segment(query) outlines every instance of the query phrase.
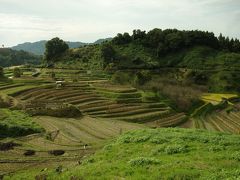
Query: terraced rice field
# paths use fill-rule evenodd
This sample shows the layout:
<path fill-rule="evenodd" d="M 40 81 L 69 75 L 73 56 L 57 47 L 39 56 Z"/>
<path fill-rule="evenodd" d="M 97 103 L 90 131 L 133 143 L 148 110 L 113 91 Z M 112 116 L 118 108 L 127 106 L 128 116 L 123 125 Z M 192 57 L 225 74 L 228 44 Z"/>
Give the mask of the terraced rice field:
<path fill-rule="evenodd" d="M 168 107 L 163 103 L 149 102 L 143 102 L 141 95 L 136 89 L 132 88 L 127 89 L 126 87 L 122 88 L 118 86 L 118 92 L 112 87 L 113 91 L 108 88 L 106 92 L 102 88 L 100 92 L 96 87 L 96 83 L 92 84 L 81 82 L 83 83 L 68 83 L 61 89 L 56 89 L 55 87 L 41 88 L 30 89 L 29 91 L 25 91 L 22 93 L 18 93 L 15 98 L 24 103 L 34 101 L 54 101 L 71 104 L 77 107 L 86 115 L 96 118 L 100 118 L 118 120 L 140 123 L 144 123 L 154 121 L 160 121 L 166 117 L 170 115 L 175 115 L 172 109 Z M 179 123 L 181 121 L 176 118 L 177 123 L 169 124 L 171 126 Z M 108 91 L 110 94 L 106 95 Z M 104 91 L 105 94 L 101 93 Z"/>
<path fill-rule="evenodd" d="M 11 150 L 7 151 L 0 151 L 0 174 L 14 172 L 28 168 L 35 167 L 36 164 L 41 168 L 51 167 L 51 165 L 57 166 L 62 164 L 75 165 L 85 156 L 92 153 L 108 139 L 115 137 L 124 132 L 134 129 L 146 128 L 145 126 L 136 124 L 118 121 L 104 120 L 95 119 L 87 116 L 79 119 L 57 118 L 41 116 L 33 119 L 46 130 L 46 133 L 31 135 L 25 137 L 14 139 L 14 142 L 19 144 L 22 146 L 18 146 Z M 53 150 L 63 150 L 65 153 L 61 156 L 54 156 L 48 153 Z M 35 155 L 31 156 L 25 156 L 24 153 L 28 150 L 35 150 Z M 54 138 L 50 140 L 47 138 L 47 134 L 52 134 Z M 4 141 L 9 141 L 12 139 L 8 139 Z"/>
<path fill-rule="evenodd" d="M 205 114 L 204 112 L 201 116 L 192 119 L 194 128 L 211 130 L 212 131 L 217 131 L 233 133 L 238 134 L 240 133 L 240 111 L 236 109 L 229 111 L 227 109 L 220 110 L 216 110 L 210 113 Z"/>
<path fill-rule="evenodd" d="M 71 104 L 77 107 L 86 115 L 96 118 L 119 120 L 140 123 L 145 123 L 154 121 L 158 121 L 158 122 L 167 117 L 175 114 L 171 108 L 160 102 L 151 102 L 153 101 L 144 102 L 142 95 L 138 90 L 130 86 L 112 85 L 103 74 L 90 72 L 81 70 L 70 70 L 56 69 L 52 70 L 48 69 L 42 69 L 41 72 L 40 77 L 36 78 L 25 79 L 25 82 L 20 80 L 14 80 L 14 83 L 4 86 L 0 86 L 3 93 L 13 96 L 19 101 L 23 103 L 26 103 L 34 101 L 43 101 L 47 100 Z M 49 83 L 49 77 L 53 71 L 56 77 L 62 78 L 66 80 L 65 86 L 61 89 L 56 89 L 54 82 L 42 85 L 40 81 L 38 84 L 30 82 L 39 79 L 43 81 L 44 77 Z M 178 124 L 182 119 L 181 117 L 180 120 L 176 119 L 176 123 L 170 124 L 168 125 L 170 126 Z M 72 83 L 73 77 L 77 78 L 77 82 Z"/>
<path fill-rule="evenodd" d="M 60 69 L 41 69 L 41 73 L 40 77 L 43 78 L 50 78 L 52 75 L 53 72 L 55 74 L 55 78 L 59 79 L 63 79 L 66 81 L 72 82 L 74 79 L 74 81 L 83 82 L 101 82 L 99 81 L 106 82 L 107 80 L 106 75 L 101 72 L 95 72 L 83 70 L 78 70 Z"/>
<path fill-rule="evenodd" d="M 240 132 L 240 112 L 232 112 L 228 113 L 225 111 L 221 111 L 212 114 L 206 117 L 206 121 L 212 128 L 212 129 L 223 132 L 235 133 L 239 134 Z"/>
<path fill-rule="evenodd" d="M 83 118 L 58 118 L 46 116 L 40 116 L 34 117 L 34 121 L 44 128 L 46 132 L 39 134 L 35 134 L 28 136 L 15 139 L 5 139 L 4 141 L 13 141 L 21 145 L 9 151 L 0 151 L 0 174 L 13 172 L 37 166 L 40 168 L 51 167 L 55 167 L 62 164 L 75 165 L 85 156 L 92 153 L 98 148 L 102 146 L 107 140 L 117 136 L 122 133 L 134 129 L 138 129 L 150 127 L 162 127 L 183 126 L 188 119 L 184 113 L 177 113 L 163 102 L 159 102 L 145 99 L 138 90 L 130 86 L 112 85 L 105 76 L 100 74 L 93 74 L 86 71 L 76 70 L 54 70 L 55 76 L 66 81 L 61 89 L 56 89 L 55 82 L 50 78 L 52 70 L 43 69 L 39 78 L 26 77 L 7 82 L 0 83 L 0 92 L 14 97 L 16 101 L 24 105 L 33 102 L 57 102 L 71 104 L 79 108 L 83 114 Z M 227 114 L 226 109 L 209 114 L 203 114 L 196 120 L 188 121 L 193 123 L 193 127 L 198 128 L 225 132 L 240 133 L 240 111 L 233 111 Z M 209 95 L 204 97 L 206 101 L 210 100 L 219 103 L 223 96 Z M 51 150 L 63 150 L 64 154 L 57 157 L 49 153 Z M 24 153 L 28 150 L 34 150 L 36 155 L 30 156 L 25 156 Z M 232 96 L 226 96 L 231 98 Z"/>

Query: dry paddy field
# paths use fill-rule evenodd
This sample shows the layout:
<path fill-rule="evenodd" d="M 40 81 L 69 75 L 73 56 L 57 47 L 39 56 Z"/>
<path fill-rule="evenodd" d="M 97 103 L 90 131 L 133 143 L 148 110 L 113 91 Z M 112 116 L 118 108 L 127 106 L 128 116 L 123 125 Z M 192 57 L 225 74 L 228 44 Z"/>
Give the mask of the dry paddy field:
<path fill-rule="evenodd" d="M 58 118 L 43 116 L 39 117 L 34 117 L 33 120 L 44 128 L 47 132 L 39 134 L 35 134 L 23 137 L 12 139 L 8 138 L 3 141 L 7 142 L 12 141 L 20 145 L 6 151 L 0 151 L 0 174 L 4 174 L 13 173 L 18 171 L 37 167 L 41 170 L 47 168 L 56 167 L 60 165 L 68 166 L 77 165 L 81 160 L 84 157 L 95 152 L 95 150 L 104 145 L 106 141 L 115 137 L 129 130 L 147 128 L 143 125 L 125 122 L 97 119 L 86 116 L 78 119 L 68 118 Z M 64 152 L 59 157 L 50 153 L 50 152 L 60 150 Z M 35 154 L 30 156 L 26 156 L 25 153 L 30 150 L 35 151 Z"/>

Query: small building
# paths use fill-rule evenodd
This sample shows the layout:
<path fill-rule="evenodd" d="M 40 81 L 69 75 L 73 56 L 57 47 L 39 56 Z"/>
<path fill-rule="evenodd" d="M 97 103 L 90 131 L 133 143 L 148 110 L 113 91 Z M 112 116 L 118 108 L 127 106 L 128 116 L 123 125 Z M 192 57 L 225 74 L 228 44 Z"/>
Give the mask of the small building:
<path fill-rule="evenodd" d="M 56 81 L 56 89 L 60 89 L 64 86 L 64 82 L 66 81 L 62 81 L 58 80 L 60 81 Z"/>

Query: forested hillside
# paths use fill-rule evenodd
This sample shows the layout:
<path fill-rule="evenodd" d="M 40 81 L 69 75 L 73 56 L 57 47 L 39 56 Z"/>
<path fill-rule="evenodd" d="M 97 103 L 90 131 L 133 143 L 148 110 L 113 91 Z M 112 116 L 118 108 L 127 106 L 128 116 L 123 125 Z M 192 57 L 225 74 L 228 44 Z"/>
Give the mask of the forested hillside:
<path fill-rule="evenodd" d="M 131 36 L 127 33 L 119 34 L 111 41 L 98 45 L 92 45 L 68 51 L 63 58 L 65 63 L 69 64 L 73 61 L 77 62 L 81 62 L 81 64 L 87 63 L 89 65 L 95 65 L 95 68 L 104 68 L 110 64 L 118 69 L 140 68 L 149 69 L 165 67 L 183 67 L 201 69 L 210 69 L 217 66 L 220 68 L 234 67 L 239 63 L 238 59 L 240 58 L 240 43 L 238 39 L 230 39 L 221 34 L 217 38 L 213 33 L 201 31 L 181 31 L 174 29 L 160 30 L 162 29 L 154 29 L 146 33 L 145 31 L 138 30 L 134 30 Z M 69 61 L 65 61 L 67 57 Z"/>
<path fill-rule="evenodd" d="M 24 51 L 18 51 L 6 48 L 1 48 L 0 51 L 0 66 L 4 67 L 13 66 L 28 64 L 40 64 L 41 62 L 41 57 Z"/>
<path fill-rule="evenodd" d="M 239 74 L 240 66 L 240 43 L 238 39 L 230 39 L 221 34 L 218 38 L 212 32 L 196 31 L 181 31 L 174 29 L 168 29 L 164 30 L 158 29 L 154 29 L 148 32 L 138 30 L 134 30 L 132 36 L 127 33 L 119 34 L 111 41 L 98 45 L 91 45 L 75 49 L 70 49 L 62 55 L 60 55 L 56 62 L 56 66 L 61 67 L 91 69 L 103 69 L 107 71 L 116 73 L 118 71 L 135 70 L 139 71 L 144 70 L 148 70 L 156 72 L 166 72 L 171 74 L 170 68 L 173 72 L 171 76 L 175 76 L 175 80 L 180 81 L 183 83 L 189 83 L 207 86 L 209 90 L 214 92 L 239 91 L 240 89 L 239 83 L 240 78 Z M 180 75 L 179 74 L 178 69 L 182 69 Z M 130 78 L 135 78 L 131 74 Z M 127 76 L 120 75 L 122 78 Z M 166 80 L 166 73 L 165 73 L 164 77 Z"/>

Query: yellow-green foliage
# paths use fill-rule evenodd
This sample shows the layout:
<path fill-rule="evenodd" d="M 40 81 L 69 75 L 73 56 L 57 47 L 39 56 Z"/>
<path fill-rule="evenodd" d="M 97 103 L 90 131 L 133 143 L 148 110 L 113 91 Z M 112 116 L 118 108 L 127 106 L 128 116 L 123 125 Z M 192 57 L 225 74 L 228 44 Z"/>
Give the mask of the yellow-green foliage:
<path fill-rule="evenodd" d="M 206 93 L 202 95 L 201 99 L 206 102 L 214 104 L 218 104 L 224 100 L 225 98 L 226 100 L 232 98 L 236 98 L 239 96 L 236 94 L 220 94 L 210 93 Z"/>

